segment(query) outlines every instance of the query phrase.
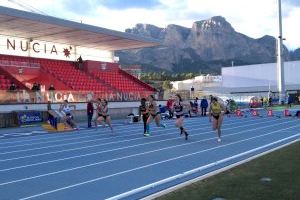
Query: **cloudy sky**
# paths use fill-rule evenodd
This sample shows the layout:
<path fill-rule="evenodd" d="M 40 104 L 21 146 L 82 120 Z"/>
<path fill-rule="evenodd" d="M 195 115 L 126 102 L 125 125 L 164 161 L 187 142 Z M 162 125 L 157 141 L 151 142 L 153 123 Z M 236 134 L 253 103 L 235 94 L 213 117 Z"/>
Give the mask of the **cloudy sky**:
<path fill-rule="evenodd" d="M 278 0 L 253 0 L 249 1 L 243 0 L 50 0 L 46 1 L 38 0 L 0 0 L 0 5 L 26 10 L 32 10 L 35 8 L 44 13 L 53 16 L 93 25 L 116 30 L 123 31 L 127 28 L 132 28 L 138 23 L 143 23 L 152 24 L 163 28 L 170 24 L 176 24 L 191 28 L 193 22 L 211 18 L 211 17 L 219 15 L 223 16 L 233 27 L 237 31 L 254 38 L 258 38 L 268 34 L 278 38 Z M 300 0 L 282 0 L 283 28 L 283 35 L 286 40 L 284 44 L 291 50 L 295 49 L 300 47 L 300 29 L 299 25 L 300 17 Z M 17 5 L 22 4 L 23 6 Z"/>

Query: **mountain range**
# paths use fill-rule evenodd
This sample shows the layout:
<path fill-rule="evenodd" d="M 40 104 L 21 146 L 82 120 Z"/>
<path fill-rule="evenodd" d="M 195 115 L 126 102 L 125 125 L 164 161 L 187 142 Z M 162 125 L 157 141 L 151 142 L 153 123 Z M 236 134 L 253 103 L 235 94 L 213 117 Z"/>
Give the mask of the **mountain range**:
<path fill-rule="evenodd" d="M 192 28 L 188 28 L 173 24 L 168 25 L 165 29 L 149 24 L 136 24 L 135 28 L 126 29 L 125 32 L 155 39 L 162 41 L 160 46 L 138 49 L 117 51 L 116 54 L 120 59 L 120 64 L 127 65 L 140 64 L 144 71 L 161 71 L 163 70 L 175 73 L 185 72 L 219 74 L 221 67 L 236 65 L 256 64 L 263 63 L 276 62 L 276 38 L 266 35 L 260 38 L 256 39 L 247 36 L 234 30 L 230 23 L 222 16 L 216 16 L 206 20 L 197 21 L 192 24 Z M 300 48 L 291 52 L 284 46 L 283 50 L 284 60 L 300 60 Z"/>

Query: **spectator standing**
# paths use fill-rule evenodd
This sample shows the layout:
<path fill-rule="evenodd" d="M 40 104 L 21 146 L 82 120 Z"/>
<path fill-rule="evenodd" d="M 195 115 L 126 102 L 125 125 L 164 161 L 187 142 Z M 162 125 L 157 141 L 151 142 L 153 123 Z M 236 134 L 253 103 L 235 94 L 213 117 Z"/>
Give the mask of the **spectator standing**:
<path fill-rule="evenodd" d="M 269 101 L 267 102 L 269 102 L 269 106 L 272 107 L 272 97 L 269 97 Z"/>
<path fill-rule="evenodd" d="M 81 54 L 77 60 L 79 70 L 83 70 L 83 60 L 81 56 Z"/>
<path fill-rule="evenodd" d="M 38 91 L 38 86 L 36 82 L 34 83 L 33 84 L 31 90 L 34 92 Z"/>
<path fill-rule="evenodd" d="M 54 85 L 52 84 L 51 84 L 48 90 L 50 91 L 54 91 L 55 89 Z"/>
<path fill-rule="evenodd" d="M 16 87 L 15 83 L 12 82 L 9 88 L 9 91 L 14 92 L 12 91 L 16 91 L 17 87 Z"/>
<path fill-rule="evenodd" d="M 15 101 L 16 99 L 16 94 L 17 88 L 15 84 L 15 83 L 12 82 L 9 88 L 8 89 L 9 91 L 10 101 Z"/>
<path fill-rule="evenodd" d="M 193 86 L 192 86 L 190 90 L 191 90 L 191 94 L 190 98 L 193 99 L 194 97 L 194 92 L 195 90 Z"/>
<path fill-rule="evenodd" d="M 174 107 L 173 109 L 174 100 L 171 95 L 169 99 L 168 99 L 166 104 L 168 112 L 169 112 L 169 119 L 172 119 L 174 114 Z"/>
<path fill-rule="evenodd" d="M 51 106 L 51 102 L 49 100 L 47 103 L 48 118 L 49 123 L 56 129 L 57 129 L 57 117 L 55 117 L 55 114 L 54 116 L 52 110 Z"/>
<path fill-rule="evenodd" d="M 49 95 L 51 102 L 54 102 L 54 93 L 55 89 L 53 84 L 51 84 L 48 90 L 49 90 Z"/>
<path fill-rule="evenodd" d="M 288 95 L 288 107 L 290 107 L 291 108 L 293 100 L 291 95 Z"/>
<path fill-rule="evenodd" d="M 94 108 L 93 105 L 92 100 L 89 100 L 87 104 L 87 110 L 88 124 L 88 128 L 91 128 L 92 126 L 91 124 L 94 112 Z"/>
<path fill-rule="evenodd" d="M 37 85 L 37 91 L 41 91 L 41 84 L 39 82 Z"/>
<path fill-rule="evenodd" d="M 206 116 L 206 114 L 208 106 L 208 102 L 205 96 L 201 101 L 200 108 L 201 106 L 201 116 Z"/>
<path fill-rule="evenodd" d="M 38 95 L 38 85 L 35 81 L 35 83 L 33 83 L 31 90 L 32 90 L 33 102 L 37 103 Z"/>

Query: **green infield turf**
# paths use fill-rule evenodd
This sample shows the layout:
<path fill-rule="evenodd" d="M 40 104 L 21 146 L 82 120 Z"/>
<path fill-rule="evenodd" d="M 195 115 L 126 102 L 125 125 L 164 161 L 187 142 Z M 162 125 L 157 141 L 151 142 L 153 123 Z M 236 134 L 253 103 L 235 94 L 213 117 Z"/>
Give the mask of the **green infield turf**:
<path fill-rule="evenodd" d="M 300 200 L 300 141 L 289 146 L 271 153 L 229 170 L 204 180 L 197 182 L 156 199 L 158 200 L 212 200 L 218 198 L 222 198 L 228 200 Z"/>

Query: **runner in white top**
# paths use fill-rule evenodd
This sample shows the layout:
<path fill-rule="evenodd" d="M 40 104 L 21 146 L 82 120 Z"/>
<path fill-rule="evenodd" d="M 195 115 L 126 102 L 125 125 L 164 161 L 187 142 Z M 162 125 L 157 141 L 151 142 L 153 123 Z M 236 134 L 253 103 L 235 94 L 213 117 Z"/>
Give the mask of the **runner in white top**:
<path fill-rule="evenodd" d="M 67 99 L 66 101 L 65 99 L 63 104 L 61 104 L 59 111 L 64 113 L 65 117 L 64 115 L 64 122 L 65 124 L 69 124 L 72 128 L 77 129 L 78 129 L 78 128 L 75 122 L 74 123 L 74 119 L 71 112 L 71 107 L 73 107 L 75 111 L 76 107 L 75 105 L 69 105 Z"/>

